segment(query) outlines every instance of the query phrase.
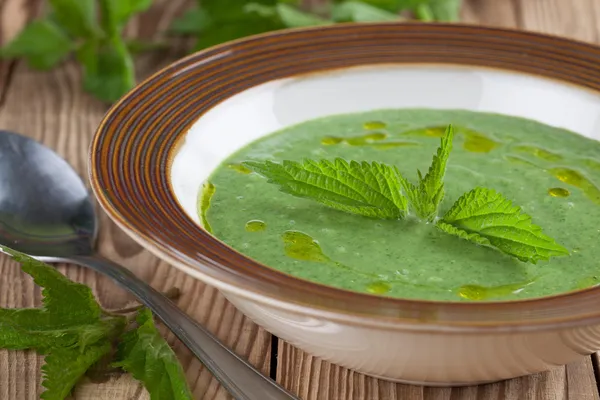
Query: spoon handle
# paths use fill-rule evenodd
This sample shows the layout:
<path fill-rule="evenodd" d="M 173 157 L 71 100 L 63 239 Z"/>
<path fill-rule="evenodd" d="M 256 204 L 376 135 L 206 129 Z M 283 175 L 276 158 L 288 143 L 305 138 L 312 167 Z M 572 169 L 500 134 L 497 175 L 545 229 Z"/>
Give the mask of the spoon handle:
<path fill-rule="evenodd" d="M 74 256 L 69 259 L 76 264 L 90 268 L 113 279 L 118 284 L 132 293 L 160 319 L 194 354 L 236 400 L 283 400 L 298 399 L 269 378 L 263 375 L 248 363 L 239 357 L 224 345 L 204 328 L 179 309 L 174 303 L 140 279 L 127 269 L 111 261 L 98 256 Z"/>

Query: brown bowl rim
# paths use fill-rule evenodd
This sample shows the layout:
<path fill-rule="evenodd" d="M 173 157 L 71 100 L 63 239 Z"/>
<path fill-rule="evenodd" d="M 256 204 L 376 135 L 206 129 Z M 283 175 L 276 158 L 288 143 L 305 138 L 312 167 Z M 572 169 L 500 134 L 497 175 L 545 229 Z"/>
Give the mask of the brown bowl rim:
<path fill-rule="evenodd" d="M 100 124 L 90 146 L 89 175 L 94 194 L 111 219 L 144 247 L 188 273 L 220 288 L 268 304 L 276 304 L 303 313 L 318 314 L 363 325 L 377 322 L 387 326 L 458 330 L 466 332 L 537 329 L 562 326 L 586 325 L 600 321 L 600 288 L 596 287 L 546 297 L 511 301 L 477 302 L 448 302 L 393 298 L 349 291 L 293 277 L 261 264 L 237 252 L 209 234 L 189 218 L 178 202 L 170 185 L 170 165 L 175 151 L 190 125 L 209 109 L 232 95 L 273 79 L 260 77 L 260 71 L 247 72 L 259 82 L 247 87 L 236 87 L 228 96 L 208 105 L 189 122 L 178 127 L 178 137 L 170 142 L 170 149 L 161 148 L 162 163 L 140 159 L 145 155 L 131 146 L 131 140 L 150 141 L 147 131 L 136 130 L 131 119 L 152 111 L 152 91 L 169 84 L 176 88 L 177 76 L 212 67 L 219 73 L 227 69 L 224 61 L 248 63 L 248 57 L 261 57 L 272 64 L 278 53 L 261 51 L 265 47 L 294 55 L 306 47 L 313 52 L 321 44 L 340 50 L 355 51 L 368 43 L 382 46 L 381 55 L 365 50 L 376 61 L 322 68 L 314 67 L 311 73 L 353 66 L 381 64 L 384 52 L 392 52 L 392 63 L 422 64 L 424 59 L 433 63 L 486 67 L 535 74 L 600 92 L 600 47 L 579 41 L 537 33 L 464 24 L 392 23 L 341 24 L 276 31 L 232 41 L 192 54 L 165 67 L 143 81 L 111 107 Z M 180 227 L 194 225 L 193 235 L 202 252 L 195 246 L 182 247 L 176 231 L 170 231 L 167 239 L 146 225 L 148 216 Z M 147 207 L 155 198 L 170 199 L 166 209 L 159 204 L 160 212 L 144 215 L 139 207 Z M 405 38 L 428 48 L 421 53 L 420 47 L 412 43 L 413 61 L 405 61 L 411 54 L 398 52 L 394 46 L 406 45 Z M 120 134 L 127 135 L 127 147 L 118 147 L 114 142 Z M 448 48 L 461 51 L 460 59 L 449 54 Z M 182 92 L 167 92 L 171 102 Z M 197 86 L 207 84 L 206 79 L 193 82 Z M 299 71 L 277 77 L 301 75 Z M 125 186 L 133 181 L 135 192 Z M 139 152 L 125 155 L 125 150 Z M 284 46 L 291 41 L 296 46 Z M 169 134 L 159 130 L 160 136 Z M 331 42 L 342 37 L 342 42 Z M 151 175 L 158 170 L 160 176 Z"/>

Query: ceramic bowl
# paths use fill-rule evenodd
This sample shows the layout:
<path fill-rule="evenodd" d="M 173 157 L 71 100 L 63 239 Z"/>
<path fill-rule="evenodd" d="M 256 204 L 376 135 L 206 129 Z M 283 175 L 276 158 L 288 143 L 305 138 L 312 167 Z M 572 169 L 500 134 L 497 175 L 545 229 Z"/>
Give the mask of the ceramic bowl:
<path fill-rule="evenodd" d="M 242 255 L 201 229 L 196 213 L 196 197 L 201 183 L 223 159 L 246 144 L 283 127 L 320 116 L 382 108 L 421 107 L 486 111 L 526 117 L 593 137 L 600 135 L 600 49 L 591 45 L 537 34 L 460 25 L 387 23 L 333 26 L 277 32 L 224 44 L 183 58 L 143 82 L 111 108 L 102 122 L 93 141 L 90 160 L 92 187 L 102 207 L 125 232 L 158 256 L 191 275 L 219 289 L 243 313 L 275 335 L 316 356 L 363 373 L 390 380 L 430 385 L 461 385 L 500 380 L 537 372 L 574 361 L 600 348 L 600 287 L 526 301 L 496 302 L 440 302 L 408 300 L 351 292 L 295 278 L 260 264 Z"/>

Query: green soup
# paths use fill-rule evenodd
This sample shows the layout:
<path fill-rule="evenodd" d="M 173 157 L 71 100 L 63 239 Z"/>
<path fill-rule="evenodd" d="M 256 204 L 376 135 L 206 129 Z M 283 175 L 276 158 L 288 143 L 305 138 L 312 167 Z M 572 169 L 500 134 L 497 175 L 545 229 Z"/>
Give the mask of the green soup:
<path fill-rule="evenodd" d="M 314 120 L 290 127 L 254 142 L 231 156 L 208 178 L 213 187 L 199 203 L 199 212 L 216 237 L 242 253 L 264 264 L 300 278 L 340 288 L 395 297 L 436 300 L 507 300 L 546 296 L 600 284 L 600 191 L 595 183 L 600 183 L 600 143 L 573 133 L 529 120 L 501 115 L 453 110 L 401 109 L 332 116 Z M 411 220 L 394 221 L 370 219 L 330 209 L 313 201 L 284 194 L 262 177 L 245 169 L 240 163 L 247 160 L 289 160 L 343 158 L 347 160 L 376 161 L 396 165 L 405 176 L 415 181 L 417 168 L 426 172 L 445 128 L 451 122 L 457 130 L 445 177 L 446 195 L 439 212 L 442 216 L 462 194 L 477 186 L 495 189 L 521 207 L 545 233 L 570 250 L 571 255 L 533 264 L 521 262 L 492 249 L 480 246 L 441 232 L 433 225 Z"/>

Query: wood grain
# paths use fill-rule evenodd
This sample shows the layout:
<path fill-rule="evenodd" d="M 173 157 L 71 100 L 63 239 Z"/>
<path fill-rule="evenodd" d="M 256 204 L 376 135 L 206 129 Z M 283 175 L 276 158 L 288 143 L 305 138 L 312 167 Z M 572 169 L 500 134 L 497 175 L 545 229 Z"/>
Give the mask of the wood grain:
<path fill-rule="evenodd" d="M 32 71 L 21 61 L 10 67 L 5 61 L 0 67 L 0 128 L 16 131 L 36 139 L 54 149 L 70 163 L 87 183 L 87 154 L 91 138 L 107 107 L 80 91 L 80 73 L 77 64 L 68 63 L 50 72 Z M 271 336 L 249 321 L 232 307 L 217 291 L 167 265 L 140 247 L 117 228 L 102 213 L 98 249 L 101 254 L 126 266 L 160 291 L 177 286 L 184 293 L 178 302 L 179 307 L 208 328 L 238 353 L 269 374 Z M 42 390 L 40 370 L 43 360 L 32 352 L 0 351 L 0 400 L 29 400 L 38 399 Z M 23 274 L 17 264 L 0 256 L 0 307 L 31 307 L 39 305 L 41 296 L 29 277 Z M 195 399 L 228 399 L 228 395 L 182 344 L 169 333 L 167 337 L 183 364 Z M 170 20 L 192 2 L 183 0 L 155 0 L 155 6 L 128 26 L 127 35 L 146 38 L 154 37 L 157 28 L 164 31 Z M 146 391 L 128 376 L 118 376 L 103 385 L 88 383 L 80 384 L 74 394 L 75 399 L 148 399 Z M 67 277 L 91 286 L 105 308 L 120 308 L 132 301 L 131 297 L 108 280 L 90 271 L 70 265 L 58 267 Z M 17 32 L 25 21 L 36 13 L 32 7 L 39 5 L 40 1 L 14 0 L 0 0 L 0 38 L 5 41 Z M 169 51 L 145 56 L 138 65 L 140 78 L 182 55 L 183 47 L 175 44 Z"/>
<path fill-rule="evenodd" d="M 427 388 L 398 384 L 377 380 L 316 359 L 280 340 L 278 348 L 277 378 L 286 388 L 307 400 L 356 400 L 360 399 L 381 400 L 558 400 L 595 400 L 600 398 L 595 378 L 591 356 L 581 362 L 557 368 L 549 372 L 493 384 L 461 388 Z M 494 26 L 525 29 L 559 35 L 586 41 L 596 42 L 600 41 L 600 2 L 594 0 L 465 0 L 462 11 L 462 19 L 466 22 Z M 596 362 L 600 362 L 600 356 L 596 355 Z"/>

